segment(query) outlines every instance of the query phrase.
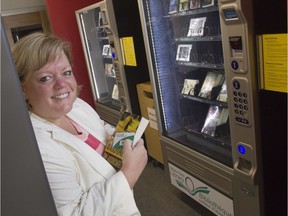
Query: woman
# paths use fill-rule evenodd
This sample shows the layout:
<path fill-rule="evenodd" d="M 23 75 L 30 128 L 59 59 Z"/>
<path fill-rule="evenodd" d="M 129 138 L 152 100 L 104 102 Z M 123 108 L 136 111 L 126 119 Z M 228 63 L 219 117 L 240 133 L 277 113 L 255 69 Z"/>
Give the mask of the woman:
<path fill-rule="evenodd" d="M 117 172 L 102 156 L 105 144 L 114 129 L 105 124 L 91 107 L 81 99 L 77 97 L 80 89 L 73 74 L 70 49 L 69 43 L 55 36 L 39 33 L 34 33 L 23 38 L 13 46 L 12 52 L 29 111 L 31 119 L 50 186 L 59 215 L 69 216 L 74 215 L 93 216 L 112 215 L 119 216 L 140 215 L 135 203 L 132 190 L 147 162 L 147 154 L 142 138 L 138 141 L 136 146 L 132 149 L 129 141 L 124 142 L 123 164 L 121 169 Z"/>

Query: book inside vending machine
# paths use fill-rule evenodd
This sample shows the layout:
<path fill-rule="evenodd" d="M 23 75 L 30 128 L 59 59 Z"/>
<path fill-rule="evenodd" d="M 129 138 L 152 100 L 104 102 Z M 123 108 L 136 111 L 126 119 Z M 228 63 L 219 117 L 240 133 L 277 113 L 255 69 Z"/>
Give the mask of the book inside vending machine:
<path fill-rule="evenodd" d="M 221 216 L 228 215 L 245 216 L 250 215 L 257 216 L 264 215 L 263 179 L 260 113 L 259 102 L 256 35 L 254 29 L 254 16 L 253 1 L 229 0 L 138 0 L 147 58 L 157 114 L 165 171 L 172 185 L 189 196 L 205 209 L 210 210 L 211 214 Z"/>
<path fill-rule="evenodd" d="M 89 75 L 90 81 L 92 88 L 96 111 L 103 120 L 114 125 L 116 125 L 122 113 L 126 111 L 140 114 L 140 110 L 138 100 L 136 84 L 149 81 L 150 80 L 147 65 L 146 56 L 142 54 L 145 50 L 143 40 L 138 9 L 137 2 L 130 0 L 128 1 L 104 0 L 84 8 L 80 9 L 75 12 Z"/>

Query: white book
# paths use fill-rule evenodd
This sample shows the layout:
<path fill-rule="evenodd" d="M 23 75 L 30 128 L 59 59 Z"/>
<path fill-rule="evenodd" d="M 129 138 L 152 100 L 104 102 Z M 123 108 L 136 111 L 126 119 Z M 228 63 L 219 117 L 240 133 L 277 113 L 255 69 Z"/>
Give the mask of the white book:
<path fill-rule="evenodd" d="M 204 34 L 204 30 L 206 19 L 206 17 L 201 17 L 197 18 L 194 18 L 190 19 L 189 29 L 187 35 L 187 37 L 199 36 L 203 36 Z"/>
<path fill-rule="evenodd" d="M 189 62 L 190 60 L 190 55 L 192 48 L 192 44 L 179 44 L 177 49 L 177 53 L 176 60 L 179 61 L 184 61 Z"/>
<path fill-rule="evenodd" d="M 223 83 L 224 75 L 225 74 L 216 73 L 212 72 L 208 72 L 205 79 L 203 83 L 200 91 L 199 96 L 205 98 L 209 98 L 211 96 L 211 92 L 214 86 L 215 87 L 221 85 Z"/>
<path fill-rule="evenodd" d="M 119 93 L 118 86 L 115 84 L 113 88 L 112 97 L 113 99 L 118 100 L 119 100 Z"/>
<path fill-rule="evenodd" d="M 228 99 L 227 94 L 227 87 L 226 80 L 225 80 L 222 85 L 220 92 L 217 98 L 218 101 L 227 102 L 227 97 Z"/>
<path fill-rule="evenodd" d="M 190 95 L 194 95 L 194 90 L 197 83 L 198 85 L 199 81 L 199 80 L 190 79 L 186 79 L 184 80 L 184 84 L 182 90 L 182 92 L 180 93 Z"/>

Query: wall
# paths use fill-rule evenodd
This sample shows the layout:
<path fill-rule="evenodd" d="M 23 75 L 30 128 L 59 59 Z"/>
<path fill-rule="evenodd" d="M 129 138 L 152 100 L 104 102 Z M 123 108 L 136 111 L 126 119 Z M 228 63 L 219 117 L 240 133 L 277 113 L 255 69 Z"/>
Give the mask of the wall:
<path fill-rule="evenodd" d="M 264 188 L 265 192 L 264 197 L 265 216 L 287 215 L 287 135 L 287 103 L 288 97 L 287 93 L 275 92 L 277 91 L 260 90 L 259 93 L 260 110 L 261 148 L 263 160 L 263 164 Z M 287 33 L 287 0 L 281 0 L 273 1 L 273 8 L 271 5 L 272 2 L 268 0 L 254 0 L 255 8 L 254 6 L 255 30 L 256 34 L 283 34 Z M 257 6 L 261 4 L 261 11 Z"/>
<path fill-rule="evenodd" d="M 77 10 L 87 6 L 98 2 L 100 0 L 72 0 L 66 1 L 62 0 L 58 1 L 52 0 L 46 0 L 46 3 L 48 14 L 53 31 L 55 34 L 71 42 L 74 62 L 74 73 L 79 85 L 80 84 L 83 85 L 82 90 L 79 97 L 87 102 L 93 107 L 95 106 L 94 102 L 86 65 L 81 42 L 80 35 L 78 30 L 75 12 Z"/>
<path fill-rule="evenodd" d="M 14 1 L 8 0 L 1 0 L 1 14 L 5 16 L 7 15 L 11 15 L 28 12 L 37 11 L 45 9 L 45 0 L 12 0 Z"/>

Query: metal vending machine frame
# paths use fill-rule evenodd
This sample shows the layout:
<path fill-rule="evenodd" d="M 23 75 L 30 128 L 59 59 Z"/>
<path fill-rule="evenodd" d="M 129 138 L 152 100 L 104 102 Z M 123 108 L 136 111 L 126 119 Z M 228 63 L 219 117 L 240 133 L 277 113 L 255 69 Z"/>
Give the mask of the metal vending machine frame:
<path fill-rule="evenodd" d="M 172 184 L 216 215 L 221 216 L 227 215 L 244 216 L 250 215 L 257 216 L 263 216 L 263 195 L 261 161 L 261 153 L 258 110 L 257 91 L 256 46 L 253 23 L 253 2 L 237 0 L 219 0 L 218 5 L 220 21 L 225 74 L 227 85 L 231 148 L 230 152 L 232 160 L 226 164 L 190 147 L 182 144 L 179 140 L 169 137 L 166 128 L 165 110 L 170 109 L 163 105 L 161 92 L 158 81 L 159 77 L 157 73 L 158 67 L 154 65 L 160 60 L 155 58 L 156 54 L 153 38 L 153 30 L 150 22 L 157 22 L 161 25 L 162 14 L 150 19 L 148 10 L 155 2 L 148 0 L 138 0 L 149 70 L 157 114 L 165 171 Z M 168 6 L 170 1 L 163 0 L 163 5 Z M 208 10 L 200 8 L 199 13 Z M 165 18 L 173 16 L 168 14 Z"/>
<path fill-rule="evenodd" d="M 259 111 L 257 94 L 258 86 L 257 79 L 256 56 L 256 39 L 254 31 L 253 8 L 253 1 L 234 1 L 220 0 L 219 6 L 223 39 L 224 59 L 225 63 L 225 71 L 228 82 L 228 95 L 230 100 L 228 101 L 231 130 L 233 162 L 233 172 L 234 176 L 233 183 L 233 198 L 235 215 L 263 215 L 263 189 L 261 147 L 259 125 Z M 244 111 L 239 108 L 243 103 L 245 107 Z"/>
<path fill-rule="evenodd" d="M 100 2 L 76 11 L 76 17 L 79 29 L 87 67 L 89 72 L 89 76 L 97 112 L 104 120 L 115 125 L 120 117 L 120 113 L 121 109 L 126 110 L 131 110 L 131 108 L 127 88 L 124 88 L 125 82 L 125 76 L 122 59 L 120 44 L 114 11 L 112 1 L 109 0 Z M 111 76 L 107 78 L 102 71 L 105 70 L 106 61 L 108 61 L 108 57 L 110 60 L 109 64 L 112 65 L 115 75 Z M 119 98 L 113 98 L 111 94 L 112 90 L 108 82 L 112 82 L 112 85 L 118 89 Z M 107 57 L 103 55 L 104 45 L 108 47 L 109 45 L 110 58 L 107 53 Z M 105 105 L 108 96 L 111 105 Z M 86 22 L 84 17 L 88 17 Z M 98 20 L 95 19 L 98 14 Z M 109 78 L 111 80 L 106 82 Z"/>
<path fill-rule="evenodd" d="M 96 111 L 103 120 L 114 125 L 116 125 L 123 111 L 131 112 L 136 114 L 140 114 L 140 109 L 137 94 L 136 84 L 149 81 L 150 80 L 145 55 L 142 55 L 145 49 L 144 47 L 137 2 L 130 0 L 126 1 L 112 0 L 104 0 L 81 9 L 75 12 L 89 76 L 94 98 Z M 132 19 L 134 23 L 129 23 Z"/>

